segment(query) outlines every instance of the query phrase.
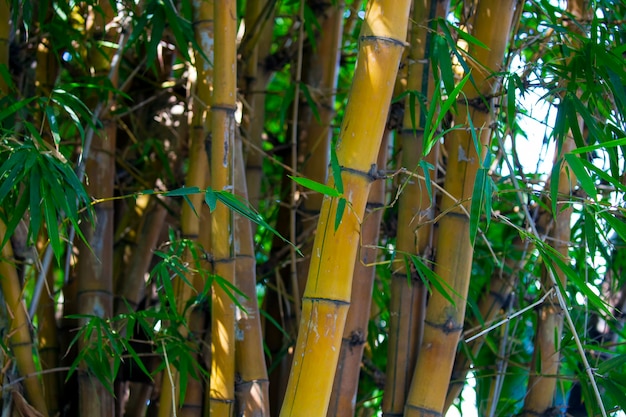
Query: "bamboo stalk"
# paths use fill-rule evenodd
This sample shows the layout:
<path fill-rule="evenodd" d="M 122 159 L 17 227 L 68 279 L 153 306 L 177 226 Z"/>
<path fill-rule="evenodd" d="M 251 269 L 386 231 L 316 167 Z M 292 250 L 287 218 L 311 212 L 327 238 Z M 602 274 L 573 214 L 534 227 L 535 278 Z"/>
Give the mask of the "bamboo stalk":
<path fill-rule="evenodd" d="M 451 288 L 453 304 L 438 292 L 433 292 L 427 308 L 424 335 L 405 410 L 405 416 L 439 415 L 443 408 L 460 333 L 463 326 L 473 253 L 469 237 L 469 220 L 467 214 L 477 171 L 482 161 L 482 152 L 490 137 L 491 109 L 471 104 L 482 101 L 482 97 L 489 103 L 497 85 L 497 78 L 489 78 L 491 71 L 498 71 L 502 61 L 517 1 L 480 0 L 474 24 L 476 29 L 474 36 L 489 46 L 488 50 L 471 45 L 470 53 L 484 68 L 474 66 L 472 74 L 478 92 L 469 81 L 463 90 L 466 100 L 459 100 L 456 123 L 467 127 L 469 116 L 476 127 L 481 149 L 476 149 L 471 133 L 467 130 L 454 130 L 446 137 L 445 144 L 448 156 L 444 187 L 447 192 L 442 198 L 440 211 L 448 213 L 439 221 L 439 234 L 435 272 Z"/>
<path fill-rule="evenodd" d="M 358 247 L 361 220 L 364 214 L 370 186 L 376 172 L 375 164 L 384 129 L 399 63 L 404 47 L 410 2 L 369 1 L 361 34 L 361 45 L 348 103 L 336 150 L 338 162 L 342 169 L 341 175 L 345 197 L 349 205 L 335 230 L 338 198 L 324 198 L 313 250 L 313 254 L 302 304 L 303 310 L 291 373 L 284 402 L 280 413 L 281 417 L 309 415 L 326 415 L 351 295 L 352 280 Z M 364 102 L 368 104 L 367 111 L 363 109 Z"/>
<path fill-rule="evenodd" d="M 525 263 L 525 257 L 520 259 L 519 254 L 525 254 L 529 253 L 528 242 L 523 242 L 520 237 L 516 236 L 509 252 L 504 261 L 504 269 L 496 272 L 492 275 L 490 284 L 482 296 L 478 304 L 481 323 L 490 324 L 502 310 L 514 289 L 517 281 L 517 275 Z M 456 357 L 453 369 L 444 407 L 445 412 L 459 395 L 465 383 L 466 376 L 469 370 L 470 358 L 476 356 L 484 344 L 485 338 L 478 338 L 459 350 Z M 473 320 L 469 325 L 481 325 L 477 320 Z M 471 355 L 466 354 L 471 351 Z"/>
<path fill-rule="evenodd" d="M 368 199 L 361 235 L 360 252 L 355 263 L 351 301 L 342 338 L 342 342 L 327 417 L 354 417 L 362 358 L 367 338 L 372 298 L 372 294 L 376 270 L 375 265 L 377 258 L 380 227 L 385 201 L 385 179 L 379 179 L 372 184 Z M 388 157 L 387 146 L 393 131 L 386 128 L 378 157 L 377 166 L 382 167 L 386 166 Z"/>
<path fill-rule="evenodd" d="M 246 296 L 238 298 L 244 309 L 237 309 L 236 317 L 237 335 L 235 343 L 235 368 L 237 377 L 235 386 L 236 404 L 236 414 L 241 416 L 270 417 L 269 392 L 269 383 L 263 348 L 263 339 L 256 290 L 256 267 L 252 229 L 250 220 L 238 214 L 235 218 L 235 258 L 235 280 L 237 288 Z M 235 193 L 246 201 L 247 195 L 245 168 L 241 139 L 237 139 L 235 146 Z"/>
<path fill-rule="evenodd" d="M 234 113 L 236 109 L 236 27 L 237 19 L 235 0 L 216 0 L 214 4 L 215 27 L 220 29 L 215 32 L 214 86 L 212 110 L 211 179 L 211 187 L 216 191 L 233 192 L 233 157 L 235 133 Z M 211 356 L 210 405 L 211 414 L 217 416 L 230 416 L 233 412 L 235 376 L 235 306 L 229 294 L 220 286 L 213 285 L 213 294 L 211 324 Z M 214 273 L 230 283 L 234 284 L 234 256 L 232 243 L 235 235 L 232 213 L 226 206 L 219 203 L 211 215 L 211 247 L 213 255 Z"/>
<path fill-rule="evenodd" d="M 31 336 L 31 325 L 22 296 L 22 290 L 14 263 L 13 250 L 8 242 L 2 247 L 0 263 L 0 286 L 6 306 L 9 319 L 9 329 L 8 333 L 9 345 L 13 353 L 19 374 L 25 378 L 23 383 L 27 399 L 32 406 L 44 416 L 48 415 L 43 389 L 38 376 L 33 356 L 33 342 Z M 6 233 L 6 225 L 0 220 L 0 240 L 4 240 Z"/>
<path fill-rule="evenodd" d="M 550 302 L 542 305 L 538 313 L 535 341 L 535 347 L 531 364 L 531 373 L 529 378 L 527 392 L 524 402 L 523 416 L 531 416 L 543 413 L 554 406 L 561 408 L 567 405 L 554 403 L 560 363 L 560 341 L 563 325 L 563 314 L 561 306 L 557 303 Z M 573 172 L 564 163 L 559 172 L 558 194 L 566 204 L 561 209 L 562 205 L 558 203 L 559 211 L 556 215 L 556 220 L 548 235 L 554 249 L 568 262 L 569 258 L 568 254 L 571 230 L 570 224 L 573 207 L 567 203 L 573 187 L 576 182 Z M 555 163 L 576 147 L 573 139 L 570 135 L 564 142 L 559 152 L 555 156 Z M 547 266 L 542 269 L 542 286 L 547 290 L 555 286 L 548 275 Z M 567 280 L 565 273 L 558 268 L 555 275 L 564 289 L 566 288 Z"/>
<path fill-rule="evenodd" d="M 104 128 L 94 135 L 90 153 L 86 161 L 85 172 L 89 180 L 86 186 L 87 192 L 91 195 L 105 200 L 94 207 L 95 217 L 95 226 L 85 225 L 81 230 L 87 242 L 79 241 L 76 246 L 80 254 L 76 267 L 77 281 L 77 308 L 79 314 L 104 318 L 112 316 L 113 300 L 113 214 L 113 202 L 106 199 L 114 196 L 115 158 L 117 124 L 108 116 L 103 122 Z M 111 416 L 114 412 L 114 398 L 83 362 L 77 372 L 79 387 L 79 415 L 102 416 Z M 106 30 L 106 25 L 112 21 L 116 14 L 109 2 L 103 0 L 99 5 L 101 11 L 89 10 L 93 15 L 93 27 L 87 28 L 96 36 L 112 37 Z M 115 51 L 107 51 L 106 55 L 97 50 L 88 50 L 88 61 L 97 74 L 108 73 L 111 68 L 110 60 Z M 78 344 L 80 349 L 88 349 L 93 341 L 81 338 Z M 110 74 L 111 84 L 117 87 L 118 73 Z M 88 319 L 79 319 L 79 326 L 88 325 Z M 113 96 L 110 92 L 109 105 L 113 100 Z"/>
<path fill-rule="evenodd" d="M 266 89 L 273 72 L 266 67 L 265 62 L 270 53 L 274 24 L 274 5 L 272 1 L 264 0 L 258 0 L 247 3 L 245 19 L 247 33 L 244 39 L 242 56 L 245 60 L 243 90 L 248 105 L 244 107 L 245 112 L 242 122 L 242 128 L 247 134 L 247 138 L 252 145 L 246 152 L 246 181 L 248 188 L 249 202 L 254 207 L 258 207 L 261 198 L 262 170 L 264 156 L 261 151 L 262 147 L 265 121 L 265 113 Z M 252 225 L 254 231 L 257 225 Z"/>
<path fill-rule="evenodd" d="M 391 289 L 389 345 L 387 359 L 387 368 L 382 408 L 384 415 L 397 415 L 403 412 L 411 377 L 417 358 L 422 337 L 425 312 L 427 291 L 414 269 L 407 270 L 406 265 L 413 264 L 408 257 L 412 255 L 431 260 L 434 249 L 432 245 L 433 224 L 422 225 L 434 217 L 434 201 L 430 201 L 425 182 L 411 176 L 401 184 L 402 190 L 398 203 L 398 230 L 396 244 L 396 250 L 402 255 L 393 270 Z M 407 91 L 419 91 L 430 100 L 434 89 L 434 78 L 429 68 L 428 56 L 432 34 L 431 21 L 436 17 L 442 17 L 446 15 L 448 7 L 448 1 L 423 0 L 414 3 L 413 7 L 408 60 Z M 401 167 L 425 177 L 423 170 L 419 165 L 423 155 L 424 123 L 421 107 L 417 101 L 411 109 L 411 101 L 406 100 L 400 140 L 402 151 Z M 433 151 L 426 158 L 426 162 L 436 166 L 437 151 Z"/>

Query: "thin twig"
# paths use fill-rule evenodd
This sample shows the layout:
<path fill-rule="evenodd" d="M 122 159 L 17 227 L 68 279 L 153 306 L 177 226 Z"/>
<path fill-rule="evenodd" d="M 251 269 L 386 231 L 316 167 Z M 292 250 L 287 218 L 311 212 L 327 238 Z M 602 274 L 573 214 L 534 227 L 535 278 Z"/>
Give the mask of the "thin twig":
<path fill-rule="evenodd" d="M 476 334 L 464 340 L 467 344 L 478 338 L 490 332 L 503 324 L 507 323 L 513 319 L 529 310 L 533 309 L 539 305 L 543 304 L 547 298 L 554 294 L 554 288 L 552 288 L 538 300 L 532 304 L 510 315 L 505 316 L 505 318 L 490 326 Z"/>

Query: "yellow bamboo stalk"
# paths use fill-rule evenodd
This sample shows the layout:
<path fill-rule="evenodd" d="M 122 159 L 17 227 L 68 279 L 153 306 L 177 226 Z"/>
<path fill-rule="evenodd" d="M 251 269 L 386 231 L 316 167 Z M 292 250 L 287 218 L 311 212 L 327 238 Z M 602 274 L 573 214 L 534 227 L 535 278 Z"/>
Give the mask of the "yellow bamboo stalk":
<path fill-rule="evenodd" d="M 41 298 L 37 314 L 38 326 L 39 356 L 42 370 L 50 370 L 58 367 L 61 352 L 59 338 L 59 333 L 56 320 L 56 301 L 53 294 L 46 294 Z M 61 398 L 61 381 L 59 372 L 52 372 L 42 375 L 42 381 L 45 391 L 46 407 L 50 415 L 56 415 L 59 411 L 59 402 Z M 54 274 L 50 270 L 47 275 L 47 284 L 48 288 L 54 288 Z"/>
<path fill-rule="evenodd" d="M 329 151 L 332 133 L 331 125 L 335 115 L 334 104 L 340 55 L 339 50 L 341 40 L 344 5 L 338 3 L 333 5 L 329 3 L 316 15 L 321 26 L 319 36 L 314 49 L 311 44 L 304 47 L 302 68 L 302 80 L 314 98 L 319 120 L 314 116 L 314 112 L 301 94 L 297 122 L 298 139 L 297 160 L 303 176 L 321 183 L 325 183 L 329 159 Z M 283 325 L 283 329 L 294 337 L 287 337 L 281 332 L 277 332 L 276 338 L 269 332 L 266 339 L 273 352 L 278 352 L 279 362 L 270 376 L 270 392 L 274 408 L 280 408 L 286 387 L 291 366 L 293 350 L 289 348 L 295 338 L 298 324 L 297 313 L 305 286 L 313 243 L 313 233 L 319 214 L 322 203 L 322 194 L 305 190 L 299 190 L 300 199 L 293 204 L 298 204 L 295 229 L 301 231 L 296 240 L 305 258 L 296 261 L 296 286 L 292 280 L 285 280 L 287 296 L 279 297 L 281 302 L 286 304 L 284 308 L 267 310 L 278 313 L 273 318 Z M 289 273 L 293 274 L 293 270 L 288 271 L 284 268 L 285 273 L 281 273 L 280 279 Z M 281 223 L 279 218 L 278 224 L 289 225 L 289 219 Z M 276 293 L 272 290 L 269 297 L 276 298 Z M 287 213 L 281 211 L 279 215 L 288 218 Z M 284 317 L 280 317 L 281 311 L 287 312 Z M 285 243 L 279 242 L 280 248 Z"/>
<path fill-rule="evenodd" d="M 441 414 L 444 404 L 460 333 L 463 326 L 473 253 L 469 237 L 469 221 L 460 204 L 469 212 L 469 201 L 473 191 L 476 174 L 483 157 L 478 154 L 470 132 L 466 130 L 455 130 L 446 137 L 445 145 L 448 156 L 447 170 L 444 186 L 448 194 L 444 195 L 441 202 L 441 211 L 449 213 L 440 220 L 435 271 L 457 295 L 450 294 L 455 302 L 450 302 L 438 292 L 433 292 L 427 308 L 423 339 L 405 410 L 406 417 Z M 481 97 L 490 102 L 497 85 L 497 78 L 490 78 L 491 71 L 498 71 L 502 61 L 517 1 L 480 0 L 476 14 L 474 36 L 489 46 L 489 50 L 470 46 L 472 56 L 485 68 L 474 65 L 472 73 L 478 93 L 469 81 L 463 90 L 465 97 L 458 101 L 458 117 L 455 123 L 467 126 L 469 116 L 479 131 L 475 132 L 483 148 L 490 138 L 491 110 L 472 103 L 482 103 Z"/>
<path fill-rule="evenodd" d="M 360 228 L 371 183 L 374 177 L 376 157 L 379 150 L 400 59 L 404 49 L 410 1 L 369 1 L 361 34 L 361 44 L 349 99 L 337 146 L 337 158 L 342 170 L 341 174 L 345 197 L 350 205 L 342 216 L 340 225 L 335 229 L 338 198 L 324 198 L 315 241 L 309 274 L 302 305 L 303 310 L 289 383 L 280 416 L 326 415 L 350 299 L 354 267 L 358 248 Z"/>
<path fill-rule="evenodd" d="M 385 386 L 382 408 L 384 415 L 402 414 L 411 377 L 416 362 L 423 331 L 427 292 L 415 270 L 406 271 L 406 265 L 412 262 L 406 256 L 417 255 L 429 261 L 433 252 L 432 241 L 433 228 L 431 223 L 424 227 L 423 223 L 433 218 L 434 201 L 430 201 L 425 182 L 415 177 L 409 177 L 401 184 L 402 190 L 398 203 L 398 228 L 396 248 L 401 255 L 398 262 L 393 269 L 391 286 L 390 325 Z M 429 70 L 428 51 L 431 36 L 430 23 L 435 17 L 445 17 L 448 6 L 448 1 L 422 0 L 414 3 L 412 15 L 412 25 L 410 33 L 410 48 L 407 61 L 408 65 L 407 90 L 420 92 L 430 99 L 433 92 L 434 78 Z M 423 140 L 424 136 L 421 107 L 417 101 L 412 109 L 411 102 L 406 100 L 400 140 L 402 151 L 401 167 L 425 177 L 423 170 L 419 166 L 423 153 Z M 427 157 L 426 161 L 435 166 L 437 153 L 433 151 Z M 415 119 L 415 124 L 412 118 L 412 112 Z"/>
<path fill-rule="evenodd" d="M 517 280 L 517 275 L 527 259 L 520 259 L 520 254 L 526 254 L 530 252 L 529 242 L 525 242 L 517 235 L 512 244 L 511 249 L 504 260 L 504 269 L 496 272 L 492 275 L 490 284 L 479 300 L 478 307 L 481 323 L 491 324 L 501 311 L 515 287 Z M 476 357 L 484 344 L 485 338 L 481 337 L 469 343 L 458 351 L 455 361 L 443 411 L 445 412 L 459 395 L 465 384 L 465 379 L 469 369 L 471 357 Z M 480 322 L 475 319 L 468 326 L 482 326 Z M 472 352 L 469 356 L 466 352 Z"/>
<path fill-rule="evenodd" d="M 237 335 L 235 343 L 235 368 L 238 378 L 235 386 L 236 402 L 236 415 L 261 417 L 270 416 L 269 399 L 269 383 L 263 348 L 263 339 L 256 290 L 256 267 L 252 229 L 250 220 L 240 215 L 235 215 L 235 270 L 236 274 L 235 281 L 237 287 L 246 297 L 239 297 L 239 301 L 245 309 L 237 309 L 236 316 Z M 245 169 L 241 139 L 237 139 L 235 146 L 235 193 L 245 200 L 247 196 Z"/>
<path fill-rule="evenodd" d="M 361 364 L 364 349 L 367 339 L 367 333 L 371 307 L 373 285 L 376 272 L 375 264 L 378 252 L 377 248 L 381 222 L 385 200 L 385 179 L 379 179 L 372 184 L 367 203 L 365 216 L 362 227 L 360 252 L 355 263 L 351 300 L 342 339 L 341 348 L 327 415 L 329 417 L 350 417 L 354 416 Z M 377 166 L 382 167 L 386 166 L 388 157 L 387 146 L 393 131 L 386 128 L 378 157 Z"/>
<path fill-rule="evenodd" d="M 0 262 L 0 285 L 9 318 L 9 329 L 8 333 L 9 345 L 13 353 L 19 374 L 25 378 L 23 383 L 27 400 L 32 406 L 44 416 L 48 415 L 43 389 L 37 373 L 38 369 L 35 365 L 33 355 L 33 342 L 31 336 L 31 326 L 27 311 L 22 296 L 22 290 L 14 262 L 13 251 L 9 242 L 2 247 Z M 4 240 L 6 233 L 6 225 L 0 220 L 0 239 Z"/>
<path fill-rule="evenodd" d="M 236 109 L 236 29 L 237 17 L 235 0 L 216 0 L 214 10 L 215 27 L 220 29 L 215 32 L 214 87 L 212 107 L 211 182 L 211 187 L 216 191 L 233 192 L 233 158 L 235 131 L 234 113 Z M 211 353 L 210 404 L 211 415 L 229 417 L 233 412 L 235 373 L 234 369 L 235 361 L 235 305 L 230 297 L 221 286 L 213 285 L 211 325 Z M 211 215 L 211 244 L 215 274 L 232 284 L 234 280 L 234 256 L 232 244 L 235 232 L 231 210 L 219 203 Z"/>

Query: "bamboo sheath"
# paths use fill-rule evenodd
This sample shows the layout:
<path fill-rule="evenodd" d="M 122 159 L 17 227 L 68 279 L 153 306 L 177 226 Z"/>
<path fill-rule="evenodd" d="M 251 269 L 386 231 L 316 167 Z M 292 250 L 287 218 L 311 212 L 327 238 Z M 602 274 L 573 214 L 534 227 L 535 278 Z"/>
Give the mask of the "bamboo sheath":
<path fill-rule="evenodd" d="M 445 399 L 460 333 L 463 325 L 473 252 L 469 237 L 469 220 L 459 205 L 463 205 L 468 212 L 477 171 L 484 157 L 478 153 L 470 132 L 465 130 L 454 130 L 446 137 L 445 144 L 448 156 L 448 161 L 444 187 L 453 198 L 443 195 L 440 211 L 449 213 L 439 221 L 439 234 L 435 272 L 455 291 L 452 295 L 454 303 L 450 302 L 438 292 L 433 292 L 427 308 L 423 340 L 405 409 L 405 416 L 441 415 Z M 463 90 L 465 98 L 459 99 L 456 124 L 468 126 L 468 117 L 472 118 L 481 147 L 479 153 L 490 139 L 491 111 L 473 103 L 482 103 L 482 96 L 489 102 L 497 86 L 495 78 L 489 78 L 492 71 L 497 71 L 502 61 L 517 1 L 481 0 L 478 4 L 474 25 L 475 31 L 474 36 L 489 46 L 489 50 L 472 46 L 470 53 L 483 67 L 474 65 L 472 74 L 478 93 L 469 81 Z"/>
<path fill-rule="evenodd" d="M 291 373 L 284 402 L 280 413 L 281 417 L 310 415 L 321 416 L 326 414 L 351 295 L 352 279 L 359 243 L 360 223 L 363 217 L 376 160 L 387 116 L 395 79 L 404 45 L 410 1 L 370 1 L 368 5 L 361 35 L 361 44 L 352 86 L 337 146 L 337 158 L 341 167 L 344 195 L 350 205 L 346 210 L 336 231 L 335 221 L 338 198 L 324 198 L 313 251 L 309 273 L 302 304 L 302 315 Z"/>
<path fill-rule="evenodd" d="M 422 336 L 426 302 L 426 289 L 414 270 L 407 271 L 406 265 L 411 265 L 408 255 L 417 255 L 428 260 L 433 252 L 432 243 L 433 225 L 423 226 L 424 221 L 432 219 L 434 202 L 430 201 L 425 182 L 411 176 L 401 183 L 402 190 L 398 203 L 398 227 L 396 249 L 400 256 L 393 268 L 391 287 L 390 322 L 389 342 L 385 386 L 383 397 L 383 415 L 399 415 L 403 412 L 412 373 L 415 365 Z M 445 16 L 448 8 L 448 1 L 423 0 L 413 3 L 412 22 L 410 33 L 410 48 L 407 61 L 408 70 L 406 91 L 419 91 L 430 100 L 433 92 L 434 78 L 430 72 L 428 56 L 432 34 L 430 26 L 433 18 Z M 419 166 L 423 153 L 423 142 L 424 136 L 421 107 L 417 101 L 412 110 L 410 101 L 406 100 L 401 133 L 399 137 L 402 150 L 401 167 L 425 177 L 423 170 Z M 435 149 L 425 158 L 430 164 L 436 165 L 436 153 Z M 415 124 L 411 116 L 412 112 L 415 118 Z"/>
<path fill-rule="evenodd" d="M 236 2 L 232 0 L 215 0 L 214 8 L 215 36 L 214 85 L 212 107 L 212 136 L 210 165 L 211 187 L 216 191 L 233 192 L 233 184 L 235 124 L 234 113 L 236 109 Z M 234 410 L 235 362 L 235 305 L 227 292 L 219 285 L 214 285 L 212 298 L 211 335 L 210 412 L 212 416 L 231 416 Z M 233 240 L 235 232 L 232 213 L 224 204 L 218 204 L 211 216 L 211 246 L 215 274 L 233 285 L 235 272 Z"/>

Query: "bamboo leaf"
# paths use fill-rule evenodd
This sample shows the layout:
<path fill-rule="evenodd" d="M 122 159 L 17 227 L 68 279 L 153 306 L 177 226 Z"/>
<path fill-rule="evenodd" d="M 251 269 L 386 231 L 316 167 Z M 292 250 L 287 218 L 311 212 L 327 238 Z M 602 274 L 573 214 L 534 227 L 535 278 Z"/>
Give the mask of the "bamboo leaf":
<path fill-rule="evenodd" d="M 430 170 L 434 170 L 436 168 L 432 164 L 428 163 L 425 159 L 420 159 L 419 166 L 421 167 L 424 174 L 424 180 L 427 191 L 429 197 L 429 201 L 432 203 L 433 201 L 432 186 L 430 174 Z"/>
<path fill-rule="evenodd" d="M 165 192 L 163 195 L 169 197 L 186 196 L 194 194 L 198 194 L 201 192 L 200 191 L 199 187 L 193 186 L 191 187 L 183 187 L 173 190 Z"/>
<path fill-rule="evenodd" d="M 426 142 L 425 154 L 427 154 L 430 150 L 435 141 L 434 139 L 436 131 L 436 126 L 439 126 L 446 114 L 456 102 L 458 96 L 461 92 L 465 84 L 469 79 L 471 75 L 471 71 L 459 82 L 452 92 L 451 92 L 442 105 L 436 120 L 429 134 L 428 140 Z"/>
<path fill-rule="evenodd" d="M 449 302 L 454 306 L 456 306 L 456 302 L 452 296 L 453 295 L 460 298 L 460 296 L 453 288 L 431 269 L 423 263 L 423 261 L 417 256 L 413 255 L 409 255 L 418 275 L 426 285 L 431 284 L 434 289 L 438 292 Z"/>
<path fill-rule="evenodd" d="M 565 159 L 569 166 L 571 168 L 582 187 L 589 197 L 596 198 L 597 190 L 594 182 L 584 167 L 579 158 L 572 154 L 566 154 Z"/>
<path fill-rule="evenodd" d="M 595 151 L 593 150 L 613 148 L 626 145 L 626 137 L 618 139 L 609 141 L 590 146 L 580 147 L 571 151 L 572 154 L 580 154 Z"/>
<path fill-rule="evenodd" d="M 570 265 L 566 264 L 562 258 L 562 255 L 553 248 L 541 241 L 535 240 L 539 253 L 546 264 L 553 272 L 556 278 L 558 276 L 556 268 L 560 270 L 566 275 L 568 279 L 587 299 L 591 304 L 609 316 L 612 315 L 607 305 L 595 292 L 591 290 L 586 282 L 572 269 Z M 562 285 L 559 279 L 555 279 L 563 295 L 565 293 L 565 289 Z"/>
<path fill-rule="evenodd" d="M 333 179 L 335 183 L 335 186 L 340 194 L 343 194 L 344 191 L 341 173 L 341 168 L 339 164 L 337 156 L 335 147 L 331 147 L 331 168 Z"/>
<path fill-rule="evenodd" d="M 613 213 L 605 211 L 600 212 L 600 217 L 604 219 L 623 241 L 626 241 L 626 223 L 622 220 L 617 219 Z"/>
<path fill-rule="evenodd" d="M 60 263 L 60 258 L 63 252 L 63 247 L 59 236 L 57 212 L 54 209 L 44 195 L 43 202 L 44 200 L 43 210 L 47 227 L 49 240 L 53 250 L 57 263 Z"/>
<path fill-rule="evenodd" d="M 300 83 L 301 88 L 308 105 L 312 112 L 314 116 L 316 121 L 321 124 L 321 120 L 319 112 L 317 103 L 314 101 L 312 96 L 308 87 L 305 83 Z"/>
<path fill-rule="evenodd" d="M 488 173 L 486 168 L 480 168 L 477 172 L 476 178 L 472 195 L 470 213 L 470 241 L 473 246 L 477 232 L 481 214 L 481 210 L 484 205 L 487 197 L 487 192 Z M 490 213 L 486 213 L 488 217 Z"/>
<path fill-rule="evenodd" d="M 288 177 L 300 185 L 304 187 L 330 197 L 338 197 L 342 194 L 336 189 L 327 185 L 317 182 L 307 178 L 301 177 L 296 177 L 288 175 Z"/>
<path fill-rule="evenodd" d="M 347 202 L 345 198 L 344 199 L 343 197 L 338 200 L 337 204 L 337 208 L 335 218 L 334 231 L 336 232 L 340 224 L 344 214 Z"/>
<path fill-rule="evenodd" d="M 226 191 L 211 191 L 215 198 L 221 202 L 230 209 L 261 226 L 262 226 L 286 243 L 294 247 L 299 255 L 303 256 L 301 252 L 297 246 L 284 237 L 264 220 L 262 216 L 246 203 L 245 203 L 236 196 Z M 207 193 L 205 199 L 209 197 L 209 189 L 207 189 Z"/>
<path fill-rule="evenodd" d="M 1 111 L 0 112 L 0 122 L 6 118 L 16 113 L 21 109 L 26 106 L 36 98 L 32 97 L 27 99 L 21 100 L 7 107 Z"/>
<path fill-rule="evenodd" d="M 550 189 L 551 211 L 555 220 L 558 213 L 557 212 L 558 190 L 560 176 L 559 175 L 561 166 L 564 160 L 560 159 L 555 162 L 552 168 L 550 179 Z"/>

